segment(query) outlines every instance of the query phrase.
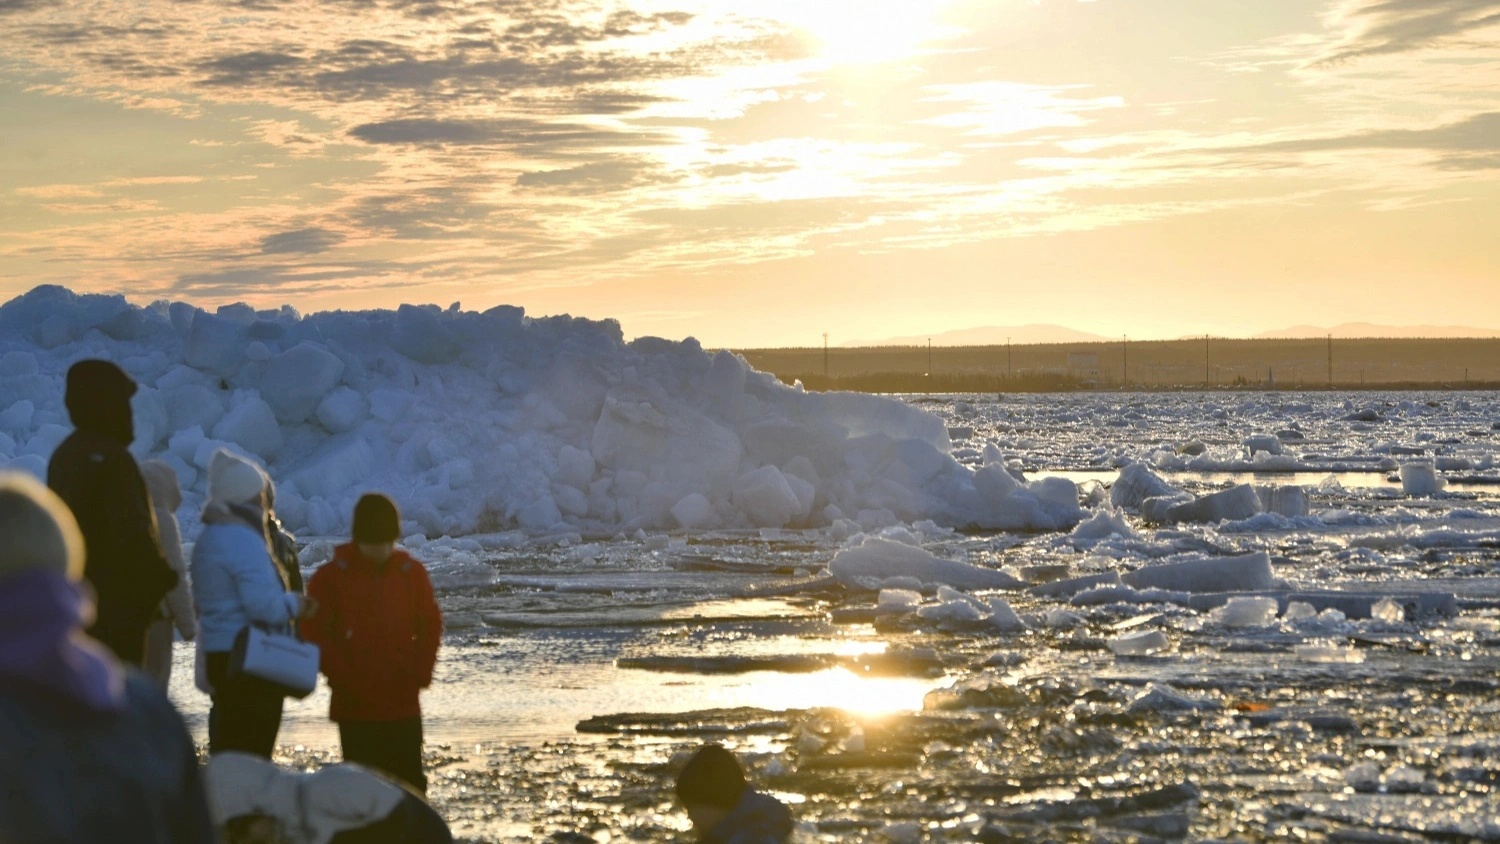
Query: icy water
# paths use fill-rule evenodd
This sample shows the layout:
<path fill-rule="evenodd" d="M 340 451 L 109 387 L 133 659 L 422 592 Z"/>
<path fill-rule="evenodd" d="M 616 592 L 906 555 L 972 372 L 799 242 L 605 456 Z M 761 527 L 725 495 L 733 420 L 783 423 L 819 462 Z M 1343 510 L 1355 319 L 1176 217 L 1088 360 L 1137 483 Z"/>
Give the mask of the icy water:
<path fill-rule="evenodd" d="M 687 840 L 685 819 L 670 802 L 670 762 L 697 742 L 719 739 L 744 755 L 755 781 L 794 804 L 803 841 L 1192 840 L 1214 838 L 1382 841 L 1500 838 L 1500 395 L 1434 394 L 956 396 L 911 399 L 948 421 L 959 459 L 977 463 L 990 443 L 1028 474 L 1110 485 L 1126 462 L 1146 462 L 1177 487 L 1200 494 L 1240 483 L 1301 485 L 1311 493 L 1311 513 L 1205 525 L 1146 526 L 1133 514 L 1114 532 L 957 534 L 931 525 L 877 526 L 938 556 L 1010 571 L 1031 582 L 1130 570 L 1185 554 L 1220 557 L 1265 550 L 1287 589 L 1452 597 L 1453 615 L 1301 620 L 1231 628 L 1216 614 L 1175 603 L 1124 601 L 1084 604 L 1018 591 L 999 593 L 1031 627 L 1024 632 L 875 611 L 876 594 L 847 589 L 819 575 L 851 540 L 850 528 L 617 537 L 495 535 L 409 544 L 431 567 L 448 623 L 438 675 L 425 698 L 432 799 L 465 841 Z M 287 707 L 282 738 L 286 760 L 311 765 L 338 758 L 322 691 Z M 1438 495 L 1407 496 L 1391 461 L 1431 460 L 1451 483 Z M 201 739 L 208 701 L 191 687 L 191 649 L 180 645 L 173 694 Z M 1149 630 L 1164 634 L 1168 647 L 1145 657 L 1115 656 L 1111 641 Z M 1250 435 L 1281 433 L 1282 454 L 1251 456 L 1241 443 Z M 315 540 L 305 552 L 311 563 L 328 550 Z M 1177 453 L 1190 440 L 1204 444 L 1201 455 Z"/>

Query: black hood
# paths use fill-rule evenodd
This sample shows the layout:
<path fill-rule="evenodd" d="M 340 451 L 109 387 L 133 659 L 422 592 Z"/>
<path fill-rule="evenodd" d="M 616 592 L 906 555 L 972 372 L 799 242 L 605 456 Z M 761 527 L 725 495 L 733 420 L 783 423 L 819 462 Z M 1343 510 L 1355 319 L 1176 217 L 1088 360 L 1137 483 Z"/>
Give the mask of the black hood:
<path fill-rule="evenodd" d="M 115 364 L 102 360 L 85 360 L 72 365 L 67 374 L 65 402 L 74 425 L 80 430 L 108 437 L 128 446 L 134 440 L 132 411 L 130 401 L 137 389 L 136 384 Z"/>

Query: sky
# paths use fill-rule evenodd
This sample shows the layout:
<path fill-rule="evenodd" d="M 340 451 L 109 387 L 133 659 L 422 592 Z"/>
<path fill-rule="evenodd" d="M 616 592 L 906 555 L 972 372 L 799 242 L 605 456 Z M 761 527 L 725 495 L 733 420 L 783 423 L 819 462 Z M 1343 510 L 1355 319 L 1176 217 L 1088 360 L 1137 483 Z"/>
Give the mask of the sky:
<path fill-rule="evenodd" d="M 303 312 L 429 302 L 619 319 L 628 335 L 695 336 L 711 347 L 808 345 L 996 325 L 1051 323 L 1108 336 L 1246 335 L 1296 324 L 1500 324 L 1500 0 L 526 0 L 0 0 L 0 299 L 44 284 L 201 304 L 293 305 Z"/>

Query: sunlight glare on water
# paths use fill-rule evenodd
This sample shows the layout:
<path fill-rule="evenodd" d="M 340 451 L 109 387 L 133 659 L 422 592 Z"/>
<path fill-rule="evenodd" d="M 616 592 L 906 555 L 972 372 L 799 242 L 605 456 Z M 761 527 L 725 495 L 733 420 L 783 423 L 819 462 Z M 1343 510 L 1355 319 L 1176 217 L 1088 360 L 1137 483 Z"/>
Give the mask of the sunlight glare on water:
<path fill-rule="evenodd" d="M 872 715 L 921 710 L 924 696 L 942 681 L 923 678 L 864 677 L 842 667 L 809 674 L 760 673 L 745 675 L 742 682 L 724 686 L 712 693 L 721 698 L 723 706 L 749 706 L 774 710 L 832 707 L 858 714 Z"/>

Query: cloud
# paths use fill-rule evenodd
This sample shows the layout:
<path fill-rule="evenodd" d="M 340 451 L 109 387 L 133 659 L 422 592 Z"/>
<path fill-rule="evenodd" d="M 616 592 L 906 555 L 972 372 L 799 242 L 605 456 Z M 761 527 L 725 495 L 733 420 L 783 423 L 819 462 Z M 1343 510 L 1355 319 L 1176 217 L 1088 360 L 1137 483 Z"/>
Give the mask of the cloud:
<path fill-rule="evenodd" d="M 57 0 L 0 0 L 0 16 L 8 13 L 27 12 L 59 4 Z"/>
<path fill-rule="evenodd" d="M 681 180 L 681 176 L 669 173 L 653 162 L 641 159 L 613 159 L 584 164 L 569 168 L 521 173 L 514 182 L 518 187 L 559 188 L 592 192 L 618 190 L 637 186 L 665 184 Z"/>
<path fill-rule="evenodd" d="M 299 230 L 282 232 L 264 237 L 261 241 L 261 253 L 268 254 L 303 253 L 309 254 L 324 252 L 340 244 L 346 239 L 343 234 L 325 229 L 314 227 Z"/>
<path fill-rule="evenodd" d="M 1280 141 L 1239 148 L 1249 152 L 1310 152 L 1367 149 L 1393 149 L 1426 150 L 1441 154 L 1440 165 L 1446 169 L 1492 169 L 1500 157 L 1500 112 L 1487 112 L 1473 115 L 1462 120 L 1425 129 L 1397 129 L 1369 131 L 1339 136 Z"/>
<path fill-rule="evenodd" d="M 281 78 L 304 64 L 304 59 L 299 56 L 278 52 L 257 50 L 226 55 L 199 63 L 196 69 L 209 75 L 200 80 L 200 84 L 212 86 L 242 86 L 261 83 Z"/>
<path fill-rule="evenodd" d="M 709 178 L 730 178 L 743 175 L 769 175 L 797 170 L 797 164 L 790 162 L 740 162 L 711 165 L 701 171 L 703 175 Z"/>
<path fill-rule="evenodd" d="M 1500 0 L 1347 0 L 1338 9 L 1336 19 L 1352 31 L 1342 42 L 1314 63 L 1320 65 L 1335 64 L 1377 55 L 1401 53 L 1434 46 L 1500 24 Z"/>
<path fill-rule="evenodd" d="M 527 119 L 452 120 L 425 118 L 409 118 L 362 124 L 349 130 L 350 136 L 370 144 L 382 145 L 397 144 L 424 145 L 481 146 L 528 148 L 538 152 L 560 153 L 609 145 L 646 145 L 661 139 L 655 134 L 595 127 L 572 123 L 564 123 Z"/>

